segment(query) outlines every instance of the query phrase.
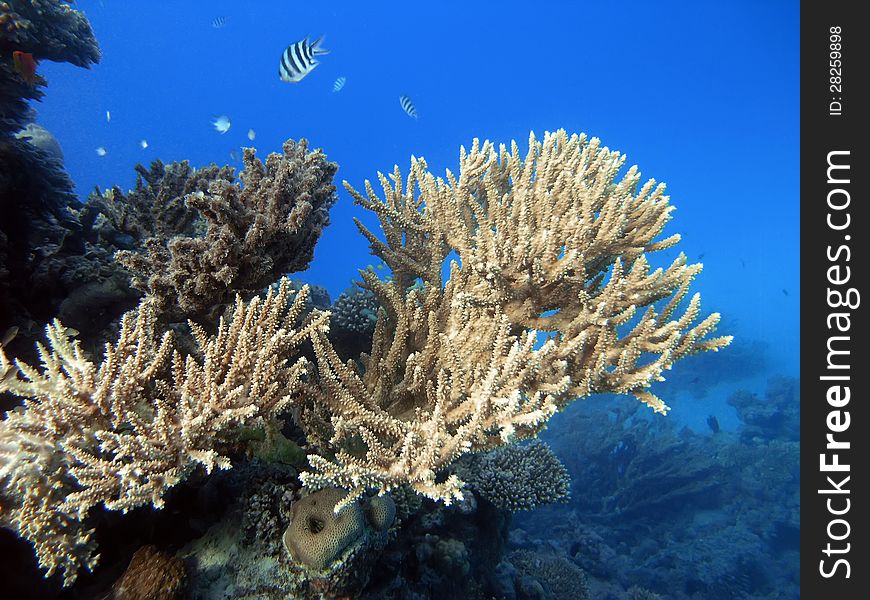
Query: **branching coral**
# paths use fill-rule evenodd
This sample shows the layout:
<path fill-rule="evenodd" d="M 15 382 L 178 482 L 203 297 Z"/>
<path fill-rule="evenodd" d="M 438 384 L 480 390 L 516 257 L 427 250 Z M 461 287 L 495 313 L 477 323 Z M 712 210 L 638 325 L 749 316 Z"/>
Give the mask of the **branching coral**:
<path fill-rule="evenodd" d="M 0 501 L 2 522 L 35 545 L 40 564 L 51 574 L 62 568 L 66 584 L 73 582 L 80 566 L 92 567 L 98 561 L 91 532 L 84 523 L 90 509 L 102 503 L 109 510 L 126 511 L 148 503 L 161 508 L 165 492 L 185 478 L 196 467 L 229 469 L 230 462 L 220 448 L 237 427 L 256 427 L 288 406 L 299 387 L 307 364 L 304 358 L 291 364 L 287 358 L 314 329 L 325 328 L 325 313 L 312 316 L 299 328 L 293 327 L 304 306 L 307 288 L 290 303 L 290 285 L 285 281 L 277 290 L 246 304 L 237 299 L 231 318 L 221 321 L 215 336 L 190 323 L 202 358 L 180 355 L 169 332 L 158 338 L 154 301 L 146 301 L 122 319 L 118 342 L 108 346 L 99 366 L 87 358 L 78 343 L 58 321 L 46 328 L 48 347 L 39 346 L 43 369 L 11 362 L 0 347 L 0 392 L 8 391 L 26 400 L 0 423 Z"/>
<path fill-rule="evenodd" d="M 207 192 L 212 182 L 222 179 L 231 183 L 235 180 L 234 168 L 228 166 L 220 167 L 213 164 L 204 168 L 191 168 L 188 161 L 174 162 L 167 165 L 156 159 L 148 168 L 136 164 L 137 179 L 135 188 L 125 194 L 116 186 L 109 190 L 101 191 L 98 187 L 81 209 L 79 217 L 85 229 L 98 233 L 111 244 L 120 248 L 133 249 L 150 237 L 159 238 L 164 244 L 177 235 L 195 236 L 199 233 L 196 229 L 200 214 L 198 210 L 186 204 L 185 199 L 188 194 Z"/>
<path fill-rule="evenodd" d="M 365 372 L 341 361 L 323 333 L 314 333 L 319 376 L 301 420 L 320 453 L 308 456 L 313 469 L 301 476 L 308 487 L 338 486 L 348 490 L 347 503 L 368 488 L 390 489 L 408 482 L 418 493 L 448 502 L 461 497 L 461 483 L 455 475 L 443 476 L 444 468 L 468 451 L 485 450 L 537 434 L 555 412 L 576 398 L 603 392 L 629 393 L 663 414 L 668 407 L 648 389 L 674 362 L 690 354 L 724 347 L 731 337 L 708 338 L 720 318 L 715 313 L 696 323 L 701 307 L 698 293 L 676 315 L 701 264 L 689 265 L 682 254 L 666 269 L 651 270 L 646 254 L 674 246 L 680 236 L 658 239 L 673 209 L 662 185 L 652 180 L 640 186 L 640 174 L 634 166 L 620 179 L 624 157 L 585 137 L 558 131 L 539 141 L 532 136 L 525 159 L 514 143 L 509 149 L 475 141 L 470 151 L 461 150 L 459 176 L 433 177 L 423 159 L 414 159 L 406 182 L 397 168 L 389 178 L 381 174 L 382 200 L 368 181 L 365 195 L 344 184 L 358 203 L 378 214 L 384 234 L 383 241 L 358 222 L 374 253 L 390 267 L 394 279 L 382 282 L 371 270 L 362 273 L 365 286 L 375 293 L 381 306 L 370 355 L 363 357 Z M 454 251 L 460 261 L 451 260 L 449 280 L 442 282 L 442 264 Z"/>
<path fill-rule="evenodd" d="M 245 295 L 255 293 L 285 273 L 304 270 L 313 256 L 313 249 L 323 229 L 329 222 L 328 210 L 337 199 L 332 181 L 338 165 L 328 162 L 320 149 L 309 153 L 307 141 L 295 142 L 291 140 L 284 143 L 283 154 L 271 153 L 264 164 L 256 157 L 253 149 L 244 150 L 244 169 L 240 175 L 241 186 L 221 178 L 213 179 L 207 191 L 199 190 L 185 196 L 186 206 L 196 210 L 205 221 L 203 233 L 152 237 L 146 241 L 144 250 L 119 252 L 116 258 L 134 274 L 132 285 L 157 301 L 159 308 L 177 317 L 202 314 L 228 301 L 236 292 Z"/>

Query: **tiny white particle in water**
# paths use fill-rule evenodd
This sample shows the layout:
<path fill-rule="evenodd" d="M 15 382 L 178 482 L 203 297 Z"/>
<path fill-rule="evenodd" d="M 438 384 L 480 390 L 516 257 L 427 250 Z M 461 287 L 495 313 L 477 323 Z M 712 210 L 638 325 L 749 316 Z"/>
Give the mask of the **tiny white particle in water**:
<path fill-rule="evenodd" d="M 107 150 L 103 147 L 102 146 L 96 148 L 96 152 L 98 156 L 104 156 L 107 154 Z"/>
<path fill-rule="evenodd" d="M 145 149 L 149 146 L 148 145 L 147 141 L 143 139 L 144 140 L 141 140 L 140 144 L 143 149 Z"/>

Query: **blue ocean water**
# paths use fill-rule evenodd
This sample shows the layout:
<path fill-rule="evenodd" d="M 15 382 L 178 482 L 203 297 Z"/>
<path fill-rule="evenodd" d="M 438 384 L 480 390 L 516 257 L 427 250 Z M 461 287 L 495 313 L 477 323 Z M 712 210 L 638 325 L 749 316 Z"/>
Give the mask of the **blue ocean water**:
<path fill-rule="evenodd" d="M 625 154 L 647 177 L 666 182 L 676 212 L 665 233 L 681 233 L 680 250 L 705 267 L 692 288 L 701 292 L 704 310 L 722 313 L 721 333 L 736 335 L 735 345 L 716 356 L 685 360 L 658 392 L 672 407 L 670 419 L 700 435 L 710 435 L 709 416 L 715 416 L 723 431 L 739 431 L 742 420 L 731 399 L 741 390 L 753 390 L 763 400 L 769 378 L 799 376 L 798 2 L 627 2 L 474 3 L 342 2 L 322 3 L 201 1 L 136 3 L 107 0 L 81 0 L 74 5 L 88 16 L 103 54 L 101 62 L 87 71 L 68 64 L 40 63 L 40 72 L 49 83 L 44 100 L 35 104 L 39 121 L 61 142 L 66 168 L 83 200 L 96 186 L 130 188 L 135 182 L 134 164 L 187 159 L 196 167 L 214 163 L 241 167 L 241 147 L 254 146 L 262 159 L 289 138 L 306 138 L 339 165 L 338 177 L 356 187 L 397 165 L 406 173 L 411 155 L 426 157 L 432 172 L 456 171 L 460 146 L 477 137 L 505 143 L 560 128 L 601 138 L 604 144 Z M 378 222 L 339 186 L 339 198 L 308 270 L 295 276 L 328 289 L 333 300 L 357 278 L 357 270 L 375 262 L 352 220 L 356 216 L 375 231 Z M 299 84 L 278 79 L 278 60 L 287 45 L 307 36 L 325 35 L 322 63 Z M 562 428 L 580 414 L 554 417 L 550 440 L 561 457 L 576 451 Z M 401 94 L 412 98 L 420 118 L 412 120 L 398 104 Z M 220 135 L 210 123 L 223 114 L 232 122 L 229 131 Z M 342 91 L 332 92 L 336 78 L 347 77 Z"/>

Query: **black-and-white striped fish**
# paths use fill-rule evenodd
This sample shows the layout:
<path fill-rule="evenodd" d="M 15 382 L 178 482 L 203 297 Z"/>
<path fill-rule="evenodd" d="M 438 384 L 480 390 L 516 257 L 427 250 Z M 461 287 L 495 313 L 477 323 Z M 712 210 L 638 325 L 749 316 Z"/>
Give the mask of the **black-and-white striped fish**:
<path fill-rule="evenodd" d="M 333 92 L 339 92 L 344 86 L 346 82 L 346 76 L 339 76 L 335 81 L 333 85 Z"/>
<path fill-rule="evenodd" d="M 279 67 L 279 76 L 282 81 L 295 83 L 300 81 L 312 71 L 320 63 L 316 60 L 317 56 L 329 53 L 319 45 L 324 41 L 322 36 L 310 44 L 307 35 L 304 39 L 288 46 L 281 56 Z"/>
<path fill-rule="evenodd" d="M 413 103 L 409 97 L 405 95 L 401 95 L 399 98 L 400 104 L 405 113 L 410 117 L 417 119 L 418 115 L 415 107 Z"/>

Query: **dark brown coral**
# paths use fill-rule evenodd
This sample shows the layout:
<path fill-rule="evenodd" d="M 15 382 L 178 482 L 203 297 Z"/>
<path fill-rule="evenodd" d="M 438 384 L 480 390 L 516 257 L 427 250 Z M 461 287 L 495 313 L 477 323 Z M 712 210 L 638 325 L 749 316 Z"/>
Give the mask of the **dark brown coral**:
<path fill-rule="evenodd" d="M 34 59 L 70 63 L 84 68 L 100 61 L 100 51 L 86 16 L 61 0 L 0 0 L 0 134 L 12 133 L 25 125 L 27 117 L 27 99 L 38 99 L 43 95 L 39 88 L 44 82 L 41 78 L 37 78 L 37 85 L 31 86 L 22 80 L 12 67 L 12 54 L 15 50 L 32 54 Z"/>
<path fill-rule="evenodd" d="M 66 294 L 65 282 L 58 283 L 58 275 L 69 273 L 68 269 L 56 270 L 55 265 L 69 255 L 82 254 L 76 238 L 80 229 L 71 211 L 79 204 L 73 193 L 73 186 L 57 157 L 27 137 L 19 139 L 14 134 L 33 121 L 35 114 L 28 101 L 41 98 L 45 81 L 38 73 L 34 81 L 27 82 L 15 69 L 13 55 L 15 51 L 30 53 L 36 61 L 49 60 L 85 67 L 100 60 L 100 52 L 86 17 L 67 4 L 56 0 L 0 0 L 0 215 L 0 331 L 14 325 L 22 329 L 19 341 L 28 345 L 25 339 L 29 323 L 46 321 L 56 315 L 59 303 Z"/>
<path fill-rule="evenodd" d="M 111 600 L 174 600 L 181 597 L 186 577 L 182 561 L 175 557 L 161 552 L 151 545 L 141 547 L 135 552 L 127 569 L 114 585 L 112 591 Z"/>
<path fill-rule="evenodd" d="M 207 191 L 199 190 L 185 196 L 185 205 L 197 211 L 202 221 L 199 233 L 188 232 L 170 237 L 166 233 L 149 238 L 142 250 L 118 252 L 117 259 L 133 273 L 133 286 L 156 298 L 170 320 L 207 314 L 229 302 L 235 294 L 250 295 L 269 285 L 284 273 L 303 271 L 312 259 L 314 247 L 323 229 L 329 222 L 328 210 L 336 200 L 333 178 L 338 165 L 328 162 L 320 149 L 309 153 L 307 140 L 286 141 L 282 154 L 271 153 L 264 164 L 256 158 L 254 149 L 244 150 L 244 169 L 240 175 L 241 185 L 219 177 L 212 181 Z"/>

